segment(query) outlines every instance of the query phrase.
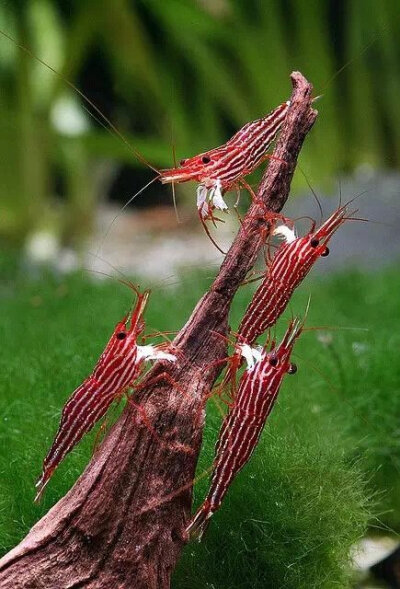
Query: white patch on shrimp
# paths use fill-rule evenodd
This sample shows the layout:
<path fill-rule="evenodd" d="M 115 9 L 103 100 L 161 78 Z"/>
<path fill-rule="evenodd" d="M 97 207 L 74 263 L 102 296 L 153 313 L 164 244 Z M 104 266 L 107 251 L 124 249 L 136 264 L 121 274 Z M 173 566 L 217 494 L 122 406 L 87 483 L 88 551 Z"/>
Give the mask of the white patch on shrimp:
<path fill-rule="evenodd" d="M 289 228 L 288 226 L 284 225 L 279 225 L 274 229 L 273 234 L 283 238 L 283 240 L 287 243 L 291 243 L 297 239 L 297 237 L 295 231 Z"/>
<path fill-rule="evenodd" d="M 247 363 L 247 370 L 253 370 L 254 366 L 262 359 L 263 355 L 262 348 L 253 348 L 247 344 L 238 344 L 241 354 L 245 359 Z"/>
<path fill-rule="evenodd" d="M 210 190 L 210 192 L 209 196 L 211 204 L 213 204 L 217 209 L 222 210 L 226 210 L 228 207 L 223 198 L 221 188 L 221 183 L 219 179 L 216 182 L 215 186 Z"/>
<path fill-rule="evenodd" d="M 207 189 L 204 185 L 200 184 L 197 189 L 197 209 L 202 210 L 204 205 L 206 202 L 208 190 Z"/>
<path fill-rule="evenodd" d="M 221 183 L 219 179 L 214 183 L 216 184 L 209 189 L 203 184 L 199 185 L 197 189 L 197 207 L 203 217 L 207 217 L 210 211 L 210 207 L 214 207 L 219 210 L 227 210 L 228 207 L 222 196 Z"/>
<path fill-rule="evenodd" d="M 155 348 L 154 346 L 150 345 L 143 346 L 137 345 L 137 361 L 142 359 L 147 360 L 166 360 L 170 362 L 175 362 L 177 358 L 175 355 L 169 354 Z"/>

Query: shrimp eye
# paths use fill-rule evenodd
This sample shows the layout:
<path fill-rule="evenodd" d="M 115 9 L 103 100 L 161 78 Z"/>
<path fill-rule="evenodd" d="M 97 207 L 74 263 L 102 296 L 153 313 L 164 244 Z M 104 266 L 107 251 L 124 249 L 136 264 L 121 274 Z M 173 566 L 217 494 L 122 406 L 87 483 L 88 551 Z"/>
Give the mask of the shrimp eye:
<path fill-rule="evenodd" d="M 184 166 L 186 162 L 186 159 L 181 159 L 179 163 L 179 166 Z"/>
<path fill-rule="evenodd" d="M 210 163 L 211 160 L 210 157 L 207 156 L 203 156 L 202 159 L 203 164 L 207 164 Z"/>
<path fill-rule="evenodd" d="M 277 366 L 278 362 L 278 358 L 276 356 L 272 356 L 269 360 L 270 365 L 274 367 Z"/>
<path fill-rule="evenodd" d="M 319 244 L 319 240 L 316 238 L 312 238 L 314 239 L 311 239 L 310 243 L 311 247 L 316 248 Z"/>
<path fill-rule="evenodd" d="M 330 251 L 328 247 L 326 247 L 324 251 L 321 254 L 322 257 L 325 257 L 329 255 Z"/>
<path fill-rule="evenodd" d="M 295 374 L 297 371 L 297 365 L 293 363 L 291 363 L 287 372 L 289 373 L 287 374 Z"/>
<path fill-rule="evenodd" d="M 124 340 L 126 337 L 126 333 L 121 331 L 116 334 L 117 339 L 120 340 Z"/>

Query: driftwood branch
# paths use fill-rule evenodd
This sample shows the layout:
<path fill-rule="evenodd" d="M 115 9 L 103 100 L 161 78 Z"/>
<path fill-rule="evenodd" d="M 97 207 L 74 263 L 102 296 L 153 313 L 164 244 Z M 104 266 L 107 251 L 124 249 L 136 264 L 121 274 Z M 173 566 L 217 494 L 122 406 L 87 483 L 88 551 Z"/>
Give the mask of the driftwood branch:
<path fill-rule="evenodd" d="M 175 339 L 178 361 L 173 365 L 156 364 L 132 399 L 144 411 L 152 429 L 140 419 L 140 412 L 129 404 L 73 488 L 31 530 L 23 541 L 0 561 L 0 588 L 26 589 L 35 588 L 64 589 L 81 588 L 169 588 L 170 577 L 186 540 L 184 531 L 190 515 L 193 482 L 198 455 L 201 447 L 205 400 L 221 368 L 211 362 L 226 357 L 226 346 L 223 339 L 214 333 L 227 334 L 230 305 L 238 287 L 252 267 L 269 231 L 269 224 L 259 204 L 252 204 L 210 290 L 200 300 L 186 324 Z M 301 146 L 317 115 L 311 106 L 311 86 L 300 73 L 292 73 L 293 93 L 287 119 L 274 152 L 275 159 L 271 161 L 258 190 L 258 198 L 275 213 L 281 210 L 288 196 L 291 181 Z M 176 386 L 161 375 L 166 369 Z"/>

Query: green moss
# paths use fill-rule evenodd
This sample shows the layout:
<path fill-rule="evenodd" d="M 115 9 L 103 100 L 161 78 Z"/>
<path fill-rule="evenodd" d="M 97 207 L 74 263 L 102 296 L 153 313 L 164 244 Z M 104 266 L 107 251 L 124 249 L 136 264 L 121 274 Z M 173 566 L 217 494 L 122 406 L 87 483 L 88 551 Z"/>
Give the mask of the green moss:
<path fill-rule="evenodd" d="M 400 334 L 397 304 L 400 280 L 397 270 L 388 270 L 377 277 L 350 273 L 306 283 L 308 287 L 296 294 L 290 309 L 302 314 L 310 291 L 314 293 L 307 325 L 325 325 L 358 329 L 326 329 L 323 342 L 319 331 L 305 332 L 296 347 L 295 357 L 299 370 L 296 376 L 286 378 L 276 407 L 253 458 L 234 482 L 220 511 L 213 518 L 202 544 L 189 544 L 175 576 L 174 587 L 231 587 L 347 587 L 349 576 L 348 556 L 350 547 L 363 533 L 368 520 L 373 526 L 379 521 L 370 514 L 379 512 L 381 521 L 399 529 L 400 457 L 398 418 L 400 411 L 400 369 L 397 364 Z M 33 504 L 34 483 L 57 426 L 61 408 L 69 394 L 91 370 L 114 326 L 131 302 L 131 293 L 116 282 L 90 282 L 87 277 L 73 276 L 60 282 L 50 275 L 34 282 L 16 276 L 15 264 L 2 265 L 6 279 L 2 288 L 1 338 L 4 345 L 0 361 L 1 378 L 0 467 L 0 546 L 4 552 L 19 540 L 34 522 L 74 483 L 91 455 L 95 434 L 88 436 L 57 470 L 39 507 Z M 178 289 L 155 290 L 146 318 L 150 329 L 179 329 L 211 279 L 198 275 L 185 277 Z M 199 474 L 210 466 L 221 416 L 211 399 Z M 239 292 L 230 322 L 234 329 L 250 295 L 248 286 Z M 196 505 L 203 499 L 207 489 L 206 478 L 195 486 Z M 278 336 L 285 326 L 284 318 L 278 327 Z M 374 494 L 374 510 L 367 498 Z"/>
<path fill-rule="evenodd" d="M 349 547 L 362 536 L 368 517 L 365 487 L 359 466 L 348 462 L 338 441 L 337 427 L 328 427 L 325 421 L 323 430 L 320 423 L 311 424 L 307 416 L 308 408 L 298 409 L 292 419 L 282 419 L 282 407 L 291 393 L 297 393 L 291 384 L 283 389 L 281 405 L 274 414 L 251 461 L 235 480 L 219 512 L 214 515 L 202 544 L 192 543 L 186 548 L 175 577 L 175 587 L 184 588 L 205 586 L 218 588 L 273 587 L 297 588 L 320 587 L 346 587 L 350 577 L 348 559 Z M 212 446 L 208 444 L 202 458 L 202 469 L 212 461 Z M 197 503 L 204 495 L 208 485 L 204 482 L 196 487 Z M 309 428 L 316 426 L 310 437 Z"/>

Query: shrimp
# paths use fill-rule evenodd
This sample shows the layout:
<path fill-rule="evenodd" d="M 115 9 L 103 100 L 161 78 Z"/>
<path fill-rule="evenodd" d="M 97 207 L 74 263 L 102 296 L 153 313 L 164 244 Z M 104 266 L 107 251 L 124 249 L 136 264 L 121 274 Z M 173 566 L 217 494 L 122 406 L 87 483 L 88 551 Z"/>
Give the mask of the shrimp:
<path fill-rule="evenodd" d="M 242 375 L 235 400 L 223 422 L 215 449 L 215 457 L 210 489 L 205 500 L 189 524 L 186 530 L 189 536 L 196 536 L 201 539 L 210 518 L 220 507 L 230 485 L 233 480 L 250 458 L 257 444 L 266 422 L 279 392 L 285 373 L 294 374 L 297 370 L 297 365 L 290 363 L 290 357 L 295 341 L 301 333 L 304 324 L 296 317 L 290 324 L 280 344 L 275 347 L 273 343 L 270 350 L 246 347 L 243 351 L 249 361 L 248 368 Z"/>
<path fill-rule="evenodd" d="M 39 501 L 44 489 L 56 468 L 64 458 L 104 415 L 113 401 L 121 396 L 126 389 L 134 383 L 141 371 L 144 361 L 149 360 L 165 360 L 172 363 L 177 359 L 174 355 L 164 352 L 151 345 L 137 345 L 137 338 L 144 329 L 143 313 L 147 303 L 150 291 L 138 292 L 134 286 L 130 285 L 137 294 L 137 302 L 130 312 L 117 324 L 109 341 L 99 359 L 92 373 L 70 396 L 63 409 L 60 424 L 52 445 L 44 460 L 42 473 L 36 485 L 37 491 L 35 501 Z"/>
<path fill-rule="evenodd" d="M 276 252 L 265 273 L 263 280 L 255 292 L 245 312 L 237 333 L 237 342 L 250 346 L 269 328 L 273 326 L 285 310 L 294 291 L 306 277 L 317 260 L 329 254 L 328 242 L 336 231 L 353 213 L 347 214 L 347 203 L 334 211 L 330 217 L 316 230 L 314 221 L 310 230 L 305 236 L 297 237 L 293 229 L 284 224 L 275 227 L 273 234 L 281 236 L 284 240 Z M 223 385 L 230 381 L 234 383 L 234 375 L 243 358 L 240 347 L 237 346 L 223 381 Z"/>
<path fill-rule="evenodd" d="M 163 184 L 172 183 L 181 183 L 189 181 L 195 181 L 200 183 L 197 189 L 197 206 L 200 217 L 204 220 L 213 218 L 213 209 L 225 210 L 228 208 L 223 198 L 225 192 L 239 185 L 242 178 L 250 174 L 268 157 L 267 151 L 282 126 L 285 120 L 290 104 L 290 100 L 280 105 L 265 116 L 244 125 L 234 136 L 221 146 L 186 159 L 181 160 L 178 168 L 160 170 L 160 179 Z"/>
<path fill-rule="evenodd" d="M 139 151 L 131 145 L 109 118 L 76 86 L 51 66 L 7 33 L 0 29 L 0 34 L 59 78 L 79 95 L 94 112 L 94 118 L 99 117 L 101 123 L 127 147 L 139 161 L 144 164 L 156 174 L 151 180 L 131 197 L 124 206 L 122 211 L 151 184 L 159 180 L 164 184 L 171 184 L 173 188 L 174 203 L 175 205 L 174 185 L 192 180 L 200 183 L 197 190 L 197 208 L 204 227 L 204 220 L 213 219 L 213 209 L 226 210 L 227 206 L 223 198 L 225 192 L 242 184 L 248 189 L 250 188 L 242 179 L 252 172 L 268 157 L 267 151 L 282 126 L 291 101 L 284 102 L 265 116 L 245 125 L 230 139 L 222 146 L 182 160 L 178 167 L 159 170 L 147 161 Z M 359 53 L 353 57 L 335 72 L 324 85 L 314 101 L 320 98 L 322 91 L 340 74 L 374 44 L 379 36 L 371 39 Z M 107 233 L 115 220 L 113 219 Z"/>
<path fill-rule="evenodd" d="M 178 167 L 159 170 L 148 162 L 138 150 L 131 145 L 109 118 L 104 115 L 94 102 L 69 80 L 6 32 L 0 30 L 1 34 L 28 55 L 61 79 L 81 97 L 94 112 L 94 117 L 99 117 L 104 126 L 121 141 L 139 161 L 155 172 L 156 176 L 130 198 L 128 202 L 124 205 L 123 210 L 152 183 L 158 180 L 163 184 L 173 184 L 174 205 L 175 201 L 174 185 L 192 180 L 200 183 L 197 192 L 197 206 L 201 220 L 213 219 L 212 212 L 214 208 L 226 210 L 227 206 L 223 198 L 223 193 L 236 186 L 242 178 L 255 170 L 268 156 L 266 152 L 276 136 L 284 121 L 291 101 L 284 102 L 265 116 L 245 125 L 230 139 L 222 146 L 183 160 Z"/>
<path fill-rule="evenodd" d="M 301 237 L 296 237 L 295 232 L 285 225 L 277 225 L 272 233 L 282 236 L 284 241 L 275 254 L 263 280 L 254 295 L 246 310 L 238 331 L 240 340 L 252 345 L 259 336 L 275 323 L 285 309 L 294 291 L 305 278 L 318 259 L 329 255 L 328 242 L 339 227 L 352 215 L 347 216 L 347 204 L 336 209 L 328 219 L 316 230 L 314 222 L 308 234 Z"/>

